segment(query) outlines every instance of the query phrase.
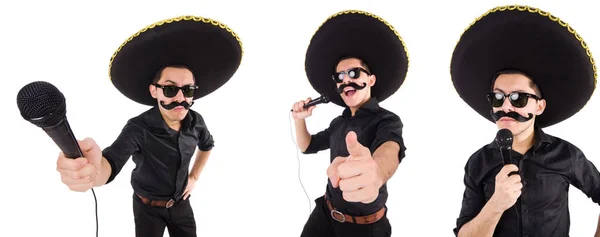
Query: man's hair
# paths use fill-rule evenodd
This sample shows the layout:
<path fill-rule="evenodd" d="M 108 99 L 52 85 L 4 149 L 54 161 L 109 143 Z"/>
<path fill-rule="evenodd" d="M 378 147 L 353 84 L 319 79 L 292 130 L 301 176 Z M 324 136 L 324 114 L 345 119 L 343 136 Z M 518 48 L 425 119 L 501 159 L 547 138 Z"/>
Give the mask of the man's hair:
<path fill-rule="evenodd" d="M 158 82 L 162 76 L 162 72 L 163 72 L 165 68 L 169 67 L 173 68 L 186 69 L 193 73 L 194 72 L 190 70 L 189 67 L 188 67 L 184 65 L 168 65 L 163 67 L 158 70 L 153 78 L 152 83 L 153 84 L 159 83 Z M 193 78 L 195 82 L 195 77 L 193 74 Z"/>
<path fill-rule="evenodd" d="M 340 58 L 335 64 L 333 69 L 335 73 L 336 72 L 338 64 L 342 61 L 348 59 L 355 59 L 359 60 L 362 67 L 364 67 L 364 69 L 370 73 L 372 73 L 369 67 L 366 62 L 362 59 L 354 56 L 346 56 L 341 58 Z"/>
<path fill-rule="evenodd" d="M 500 75 L 507 74 L 517 74 L 525 76 L 529 81 L 529 85 L 534 91 L 535 95 L 536 95 L 541 98 L 542 98 L 542 93 L 539 86 L 536 84 L 532 77 L 529 76 L 529 75 L 522 71 L 517 69 L 505 69 L 494 73 L 493 78 L 491 85 L 491 90 L 494 90 L 494 86 L 495 82 Z"/>

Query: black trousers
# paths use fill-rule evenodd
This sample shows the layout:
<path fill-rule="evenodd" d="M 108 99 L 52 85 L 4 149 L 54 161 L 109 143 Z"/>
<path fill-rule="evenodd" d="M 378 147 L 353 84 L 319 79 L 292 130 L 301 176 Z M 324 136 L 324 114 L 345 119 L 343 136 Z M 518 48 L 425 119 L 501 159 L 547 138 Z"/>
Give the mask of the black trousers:
<path fill-rule="evenodd" d="M 341 223 L 332 218 L 329 209 L 323 196 L 315 199 L 315 207 L 304 227 L 301 237 L 391 237 L 391 226 L 387 217 L 387 213 L 377 222 L 370 224 L 357 224 L 345 222 Z"/>
<path fill-rule="evenodd" d="M 133 194 L 133 209 L 135 221 L 135 231 L 137 237 L 164 237 L 165 226 L 168 230 L 169 236 L 176 237 L 197 237 L 196 225 L 193 211 L 190 204 L 190 196 L 185 200 L 181 200 L 177 202 L 170 208 L 160 207 L 156 207 L 144 204 L 137 195 Z"/>

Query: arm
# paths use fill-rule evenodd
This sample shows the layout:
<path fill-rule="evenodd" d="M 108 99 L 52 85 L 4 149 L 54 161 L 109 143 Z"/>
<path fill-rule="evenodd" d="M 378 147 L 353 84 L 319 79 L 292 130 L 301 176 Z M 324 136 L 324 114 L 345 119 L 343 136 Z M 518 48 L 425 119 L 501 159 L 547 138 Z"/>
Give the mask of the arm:
<path fill-rule="evenodd" d="M 325 129 L 321 131 L 316 134 L 312 135 L 308 132 L 306 124 L 304 119 L 295 120 L 296 126 L 296 138 L 298 147 L 303 154 L 312 154 L 330 148 L 330 142 L 329 144 L 330 135 L 329 128 Z M 329 125 L 333 124 L 333 122 Z"/>
<path fill-rule="evenodd" d="M 205 166 L 207 162 L 215 143 L 214 139 L 201 116 L 198 114 L 200 121 L 197 126 L 199 137 L 199 141 L 197 145 L 199 150 L 197 153 L 196 158 L 192 167 L 189 177 L 191 179 L 194 181 L 197 181 L 199 177 L 201 172 Z"/>
<path fill-rule="evenodd" d="M 595 234 L 594 233 L 594 237 L 600 237 L 600 217 L 599 215 L 598 222 Z"/>
<path fill-rule="evenodd" d="M 582 151 L 572 144 L 568 144 L 570 149 L 571 157 L 572 157 L 571 162 L 572 163 L 569 178 L 571 182 L 575 187 L 579 189 L 588 197 L 592 199 L 592 201 L 598 204 L 600 201 L 600 175 L 598 171 L 592 162 L 587 159 Z M 597 227 L 595 234 L 595 237 L 600 237 L 600 218 L 599 216 Z"/>
<path fill-rule="evenodd" d="M 379 176 L 380 180 L 380 184 L 386 183 L 393 175 L 397 169 L 401 159 L 398 159 L 398 154 L 400 150 L 400 147 L 398 143 L 392 141 L 388 141 L 383 144 L 376 150 L 372 156 L 376 163 L 377 163 Z"/>
<path fill-rule="evenodd" d="M 141 139 L 143 136 L 143 130 L 130 121 L 125 126 L 115 141 L 108 147 L 102 151 L 102 156 L 103 156 L 96 180 L 96 187 L 104 185 L 112 182 L 121 170 L 132 154 L 140 150 Z"/>
<path fill-rule="evenodd" d="M 298 148 L 304 153 L 308 147 L 311 141 L 311 136 L 307 129 L 305 119 L 295 119 L 296 140 Z"/>
<path fill-rule="evenodd" d="M 199 177 L 201 172 L 206 164 L 209 156 L 210 156 L 211 150 L 205 151 L 200 150 L 197 154 L 192 169 L 190 173 L 190 178 L 197 181 Z"/>
<path fill-rule="evenodd" d="M 376 149 L 372 156 L 377 164 L 379 173 L 380 183 L 382 185 L 388 181 L 394 174 L 401 161 L 405 156 L 405 148 L 402 135 L 403 124 L 398 115 L 390 114 L 384 116 L 387 116 L 382 119 L 378 126 L 375 138 L 371 147 Z"/>
<path fill-rule="evenodd" d="M 459 237 L 473 237 L 478 236 L 491 237 L 503 213 L 503 212 L 494 207 L 491 201 L 486 203 L 485 196 L 478 182 L 473 179 L 470 172 L 471 168 L 470 162 L 475 157 L 479 155 L 479 152 L 475 152 L 466 164 L 464 171 L 465 173 L 463 183 L 464 181 L 465 189 L 463 196 L 461 211 L 457 220 L 457 225 L 454 231 L 455 235 Z"/>
<path fill-rule="evenodd" d="M 569 177 L 571 184 L 582 191 L 587 197 L 591 198 L 594 203 L 600 204 L 600 174 L 594 165 L 585 156 L 583 152 L 572 144 L 568 144 L 572 159 L 571 160 L 571 168 L 569 173 Z"/>
<path fill-rule="evenodd" d="M 487 203 L 481 210 L 481 212 L 477 216 L 460 228 L 457 237 L 477 237 L 481 236 L 488 237 L 492 237 L 495 229 L 501 217 L 503 212 L 498 210 L 494 209 L 490 203 Z"/>
<path fill-rule="evenodd" d="M 94 187 L 99 187 L 104 185 L 108 183 L 108 180 L 111 175 L 112 171 L 112 170 L 111 166 L 107 159 L 103 156 L 101 161 L 101 165 L 97 175 L 95 181 Z"/>

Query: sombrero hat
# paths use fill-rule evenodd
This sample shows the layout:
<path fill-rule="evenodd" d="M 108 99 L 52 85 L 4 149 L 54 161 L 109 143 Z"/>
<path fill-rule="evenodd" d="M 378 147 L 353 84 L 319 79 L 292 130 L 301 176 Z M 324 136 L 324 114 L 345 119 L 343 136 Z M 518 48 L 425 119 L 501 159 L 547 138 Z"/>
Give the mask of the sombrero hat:
<path fill-rule="evenodd" d="M 528 6 L 511 5 L 493 8 L 473 22 L 462 35 L 453 53 L 451 63 L 451 78 L 457 92 L 464 101 L 480 115 L 493 122 L 491 115 L 491 107 L 485 95 L 491 91 L 493 76 L 497 72 L 507 69 L 517 69 L 530 76 L 539 87 L 542 93 L 542 98 L 548 102 L 544 113 L 537 117 L 536 122 L 538 126 L 543 127 L 551 126 L 567 119 L 582 109 L 590 98 L 595 88 L 597 77 L 597 69 L 590 50 L 580 35 L 568 24 L 547 12 Z"/>
<path fill-rule="evenodd" d="M 408 53 L 402 39 L 394 27 L 378 16 L 364 11 L 356 10 L 345 10 L 330 16 L 318 29 L 311 40 L 306 53 L 305 64 L 305 70 L 310 84 L 318 93 L 327 95 L 332 102 L 342 107 L 346 106 L 341 97 L 336 91 L 336 84 L 332 78 L 336 64 L 342 58 L 351 56 L 362 59 L 370 68 L 370 72 L 376 76 L 377 80 L 371 91 L 371 95 L 381 102 L 396 92 L 403 83 L 407 73 L 409 60 Z"/>
<path fill-rule="evenodd" d="M 227 82 L 237 70 L 241 62 L 243 51 L 242 44 L 238 36 L 227 26 L 217 21 L 207 18 L 195 16 L 180 16 L 175 18 L 167 19 L 153 24 L 144 28 L 127 39 L 116 51 L 111 58 L 109 68 L 109 76 L 114 86 L 124 95 L 134 101 L 146 105 L 157 105 L 156 100 L 151 97 L 148 87 L 156 73 L 163 67 L 171 65 L 182 65 L 188 67 L 192 72 L 198 87 L 193 99 L 198 99 L 215 91 Z"/>

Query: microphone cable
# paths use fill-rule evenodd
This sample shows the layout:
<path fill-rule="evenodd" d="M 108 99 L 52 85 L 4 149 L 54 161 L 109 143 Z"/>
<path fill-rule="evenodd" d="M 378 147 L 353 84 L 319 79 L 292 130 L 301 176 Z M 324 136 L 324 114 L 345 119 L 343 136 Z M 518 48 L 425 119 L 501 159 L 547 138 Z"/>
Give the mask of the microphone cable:
<path fill-rule="evenodd" d="M 96 237 L 98 237 L 99 228 L 98 227 L 98 204 L 95 192 L 93 188 L 91 188 L 92 193 L 94 198 L 95 204 L 95 209 L 96 225 Z"/>
<path fill-rule="evenodd" d="M 290 126 L 290 131 L 292 142 L 293 142 L 296 149 L 296 156 L 298 163 L 298 169 L 297 174 L 298 172 L 298 178 L 301 186 L 305 194 L 308 201 L 309 207 L 309 217 L 312 211 L 312 206 L 310 198 L 304 186 L 301 178 L 301 174 L 300 172 L 301 168 L 301 164 L 299 156 L 299 149 L 296 141 L 294 137 L 292 118 L 292 114 L 290 111 L 288 118 L 289 118 Z"/>

